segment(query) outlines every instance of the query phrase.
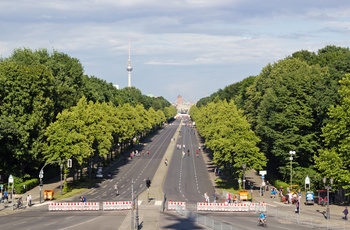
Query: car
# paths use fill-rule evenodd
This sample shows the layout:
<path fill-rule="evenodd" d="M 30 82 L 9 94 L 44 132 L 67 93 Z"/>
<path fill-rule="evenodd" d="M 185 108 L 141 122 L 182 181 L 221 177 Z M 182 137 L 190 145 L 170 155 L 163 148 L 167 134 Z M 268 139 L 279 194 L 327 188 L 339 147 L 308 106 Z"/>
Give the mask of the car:
<path fill-rule="evenodd" d="M 97 169 L 96 178 L 103 178 L 103 169 L 102 171 L 103 168 L 102 167 L 98 167 Z"/>

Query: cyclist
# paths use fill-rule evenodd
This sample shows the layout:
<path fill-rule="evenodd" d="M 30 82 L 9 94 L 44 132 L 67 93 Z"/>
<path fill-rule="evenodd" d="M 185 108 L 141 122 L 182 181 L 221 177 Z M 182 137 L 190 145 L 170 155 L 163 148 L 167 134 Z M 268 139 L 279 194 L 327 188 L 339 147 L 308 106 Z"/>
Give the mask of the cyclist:
<path fill-rule="evenodd" d="M 15 208 L 19 208 L 22 207 L 23 204 L 22 197 L 20 197 L 17 202 L 17 207 Z"/>
<path fill-rule="evenodd" d="M 266 223 L 266 215 L 262 212 L 261 212 L 258 219 L 259 221 L 259 223 L 264 224 Z"/>

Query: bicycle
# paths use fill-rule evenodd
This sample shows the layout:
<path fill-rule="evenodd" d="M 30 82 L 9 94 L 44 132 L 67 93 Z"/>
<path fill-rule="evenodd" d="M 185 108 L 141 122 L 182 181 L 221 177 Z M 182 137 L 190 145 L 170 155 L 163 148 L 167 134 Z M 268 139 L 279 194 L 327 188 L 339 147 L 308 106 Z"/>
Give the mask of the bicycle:
<path fill-rule="evenodd" d="M 261 219 L 260 217 L 258 221 L 258 226 L 267 227 L 266 219 Z"/>
<path fill-rule="evenodd" d="M 24 204 L 22 200 L 22 198 L 19 198 L 18 202 L 14 204 L 13 205 L 13 210 L 16 210 L 21 209 L 25 210 L 27 206 L 25 205 Z"/>

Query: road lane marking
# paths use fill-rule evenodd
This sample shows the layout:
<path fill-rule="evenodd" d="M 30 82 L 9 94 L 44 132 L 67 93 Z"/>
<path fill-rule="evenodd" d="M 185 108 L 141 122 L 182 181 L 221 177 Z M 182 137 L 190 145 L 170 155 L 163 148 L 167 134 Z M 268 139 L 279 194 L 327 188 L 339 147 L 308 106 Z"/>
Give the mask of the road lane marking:
<path fill-rule="evenodd" d="M 103 216 L 100 216 L 93 218 L 83 222 L 81 222 L 77 224 L 69 226 L 64 228 L 60 228 L 59 230 L 64 230 L 74 228 L 80 225 L 93 221 L 96 219 L 100 218 Z"/>

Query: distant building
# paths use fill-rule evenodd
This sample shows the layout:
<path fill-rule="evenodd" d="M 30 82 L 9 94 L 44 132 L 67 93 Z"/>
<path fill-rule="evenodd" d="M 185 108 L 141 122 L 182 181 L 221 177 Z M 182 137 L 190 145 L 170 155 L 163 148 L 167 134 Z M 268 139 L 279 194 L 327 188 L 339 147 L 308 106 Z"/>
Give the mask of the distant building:
<path fill-rule="evenodd" d="M 180 95 L 178 95 L 177 98 L 176 103 L 176 107 L 179 114 L 188 114 L 190 108 L 193 104 L 185 99 Z"/>

